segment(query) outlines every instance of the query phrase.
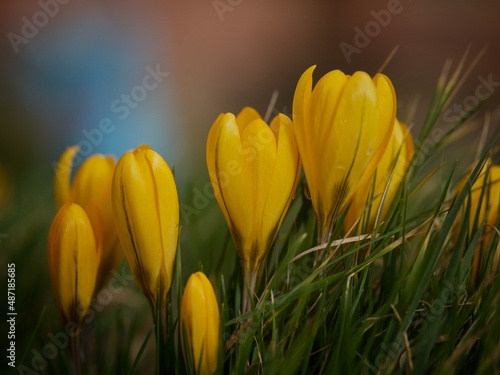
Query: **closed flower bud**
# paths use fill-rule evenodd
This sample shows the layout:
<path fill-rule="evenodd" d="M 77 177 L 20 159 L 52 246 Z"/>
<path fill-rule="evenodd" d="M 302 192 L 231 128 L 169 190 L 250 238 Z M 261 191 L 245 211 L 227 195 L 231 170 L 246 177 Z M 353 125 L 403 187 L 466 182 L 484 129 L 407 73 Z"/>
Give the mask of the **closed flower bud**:
<path fill-rule="evenodd" d="M 500 201 L 500 165 L 492 165 L 488 160 L 483 167 L 478 177 L 470 189 L 470 214 L 466 221 L 468 226 L 469 236 L 472 237 L 481 225 L 485 224 L 481 239 L 475 251 L 471 268 L 471 287 L 477 288 L 485 276 L 484 271 L 486 270 L 491 275 L 495 275 L 498 269 L 500 254 L 500 245 L 493 249 L 491 254 L 487 254 L 488 246 L 492 237 L 496 232 L 494 228 L 498 228 L 499 221 Z M 465 187 L 469 176 L 465 176 L 457 185 L 459 191 Z M 465 230 L 465 228 L 457 227 L 457 230 Z M 465 203 L 468 204 L 469 199 L 465 199 Z M 458 215 L 460 220 L 462 215 Z"/>
<path fill-rule="evenodd" d="M 90 306 L 91 300 L 95 289 L 99 259 L 96 243 L 91 223 L 84 210 L 78 204 L 67 203 L 60 208 L 52 223 L 49 234 L 47 249 L 50 276 L 57 306 L 66 321 L 79 324 Z"/>
<path fill-rule="evenodd" d="M 220 316 L 217 301 L 214 291 L 210 282 L 202 272 L 193 273 L 189 278 L 182 297 L 180 314 L 181 332 L 181 344 L 185 361 L 191 360 L 191 367 L 195 369 L 197 374 L 206 375 L 212 374 L 216 371 L 218 356 L 220 336 Z M 187 357 L 186 349 L 190 351 Z"/>
<path fill-rule="evenodd" d="M 224 215 L 237 248 L 248 285 L 253 291 L 255 282 L 255 274 L 262 259 L 273 243 L 285 215 L 295 193 L 300 174 L 300 163 L 296 143 L 294 138 L 291 120 L 283 114 L 276 116 L 269 127 L 254 109 L 246 107 L 236 117 L 231 113 L 220 114 L 212 126 L 207 139 L 206 159 L 210 178 L 217 201 Z"/>
<path fill-rule="evenodd" d="M 70 202 L 80 205 L 86 212 L 93 229 L 100 259 L 96 291 L 102 288 L 109 277 L 113 268 L 117 265 L 122 256 L 111 207 L 111 183 L 115 166 L 115 159 L 111 156 L 106 156 L 98 154 L 91 156 L 84 161 L 75 172 L 71 183 L 71 175 L 74 158 L 78 150 L 78 146 L 74 146 L 67 149 L 62 155 L 57 165 L 54 182 L 56 203 L 58 207 Z"/>
<path fill-rule="evenodd" d="M 383 155 L 392 134 L 396 110 L 396 96 L 391 82 L 385 75 L 377 74 L 373 79 L 366 72 L 355 72 L 351 77 L 338 70 L 332 71 L 323 76 L 313 88 L 312 74 L 315 66 L 306 70 L 300 78 L 296 88 L 293 103 L 293 120 L 295 135 L 311 198 L 318 222 L 318 242 L 327 242 L 339 213 L 351 197 L 364 176 L 371 176 Z"/>
<path fill-rule="evenodd" d="M 367 232 L 372 230 L 381 205 L 384 194 L 385 196 L 381 213 L 380 220 L 384 219 L 388 210 L 398 191 L 402 181 L 404 178 L 414 151 L 412 138 L 405 125 L 400 123 L 396 120 L 392 136 L 374 175 L 364 179 L 360 184 L 353 196 L 344 222 L 344 226 L 347 232 L 359 220 L 358 228 L 364 228 Z"/>
<path fill-rule="evenodd" d="M 163 158 L 148 146 L 144 145 L 138 147 L 133 151 L 126 152 L 117 163 L 112 184 L 112 207 L 118 233 L 123 250 L 133 274 L 137 282 L 143 291 L 155 315 L 156 297 L 159 288 L 162 305 L 166 300 L 172 281 L 174 261 L 176 255 L 179 227 L 179 206 L 176 185 L 171 170 Z"/>

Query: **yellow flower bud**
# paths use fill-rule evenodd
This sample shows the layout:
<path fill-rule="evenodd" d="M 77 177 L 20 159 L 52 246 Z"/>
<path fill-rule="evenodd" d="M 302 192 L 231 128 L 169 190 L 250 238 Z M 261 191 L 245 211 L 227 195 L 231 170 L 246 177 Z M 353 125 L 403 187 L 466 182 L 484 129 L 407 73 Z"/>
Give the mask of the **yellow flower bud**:
<path fill-rule="evenodd" d="M 48 240 L 47 251 L 49 266 L 49 271 L 57 305 L 64 318 L 68 322 L 75 322 L 79 324 L 90 306 L 91 299 L 95 289 L 99 259 L 94 235 L 91 224 L 85 212 L 79 205 L 72 203 L 67 203 L 60 208 L 51 225 Z"/>
<path fill-rule="evenodd" d="M 468 225 L 469 235 L 472 236 L 477 228 L 486 223 L 482 238 L 475 251 L 472 265 L 471 284 L 474 287 L 478 287 L 484 276 L 481 271 L 485 265 L 486 250 L 492 235 L 497 232 L 492 227 L 497 227 L 499 218 L 500 202 L 500 165 L 492 165 L 488 160 L 483 167 L 478 177 L 470 189 L 470 215 L 468 219 Z M 491 263 L 489 272 L 493 275 L 497 272 L 500 258 L 500 244 L 494 251 L 490 259 Z M 468 176 L 466 176 L 456 184 L 460 192 L 464 188 L 468 180 Z M 468 204 L 468 199 L 466 199 L 464 204 Z M 466 230 L 463 228 L 456 228 L 460 230 Z M 459 221 L 462 215 L 458 215 Z"/>
<path fill-rule="evenodd" d="M 300 163 L 296 144 L 293 133 L 291 120 L 283 114 L 276 116 L 269 127 L 254 109 L 246 107 L 236 117 L 231 113 L 221 114 L 212 125 L 207 140 L 206 159 L 210 178 L 217 201 L 225 217 L 240 257 L 245 273 L 254 272 L 273 242 L 293 197 L 300 177 Z"/>
<path fill-rule="evenodd" d="M 213 374 L 217 368 L 218 355 L 220 335 L 220 316 L 217 301 L 214 291 L 210 282 L 201 271 L 191 275 L 185 288 L 181 303 L 180 319 L 181 327 L 181 344 L 185 360 L 188 360 L 185 352 L 185 348 L 189 349 L 189 357 L 192 361 L 191 365 L 195 370 L 199 370 L 198 374 L 205 375 Z M 183 340 L 187 339 L 187 343 Z"/>
<path fill-rule="evenodd" d="M 77 203 L 85 210 L 91 223 L 96 240 L 100 261 L 96 291 L 102 288 L 109 277 L 113 269 L 121 259 L 122 253 L 117 235 L 111 208 L 111 183 L 115 166 L 115 159 L 111 156 L 106 156 L 98 154 L 90 156 L 79 167 L 76 171 L 72 182 L 70 183 L 73 160 L 78 150 L 78 146 L 74 146 L 67 149 L 62 155 L 57 165 L 54 182 L 56 203 L 59 208 L 67 202 Z"/>
<path fill-rule="evenodd" d="M 392 135 L 386 150 L 376 169 L 376 173 L 368 178 L 364 178 L 355 192 L 351 200 L 349 209 L 344 222 L 344 226 L 346 231 L 350 230 L 357 220 L 361 217 L 358 228 L 364 228 L 368 231 L 372 231 L 378 213 L 384 192 L 387 190 L 381 213 L 380 221 L 384 219 L 405 175 L 414 152 L 413 140 L 405 125 L 400 123 L 396 120 Z"/>
<path fill-rule="evenodd" d="M 355 72 L 351 77 L 338 70 L 331 71 L 322 77 L 313 89 L 312 74 L 316 66 L 312 66 L 303 73 L 296 87 L 293 103 L 293 120 L 295 135 L 306 178 L 311 199 L 318 221 L 318 242 L 327 242 L 339 213 L 356 189 L 363 177 L 372 175 L 386 148 L 393 130 L 396 110 L 396 96 L 391 82 L 385 75 L 377 74 L 373 79 L 366 72 Z"/>
<path fill-rule="evenodd" d="M 176 185 L 171 170 L 163 158 L 148 146 L 144 145 L 138 147 L 133 151 L 126 152 L 117 163 L 112 184 L 112 206 L 119 237 L 125 256 L 137 282 L 142 289 L 155 315 L 156 297 L 159 288 L 162 304 L 166 300 L 172 281 L 174 262 L 176 254 L 179 228 L 179 206 Z"/>

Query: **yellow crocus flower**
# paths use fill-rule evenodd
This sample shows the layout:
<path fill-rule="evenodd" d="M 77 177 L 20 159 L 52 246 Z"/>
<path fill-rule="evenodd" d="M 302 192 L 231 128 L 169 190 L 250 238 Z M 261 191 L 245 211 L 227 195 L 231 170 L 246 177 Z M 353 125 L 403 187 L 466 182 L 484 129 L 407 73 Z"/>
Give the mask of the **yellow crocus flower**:
<path fill-rule="evenodd" d="M 66 203 L 59 210 L 52 223 L 48 238 L 47 252 L 49 265 L 49 272 L 57 305 L 66 322 L 73 322 L 80 324 L 82 319 L 90 307 L 91 299 L 95 289 L 99 259 L 95 238 L 90 221 L 86 213 L 79 205 L 72 203 Z"/>
<path fill-rule="evenodd" d="M 468 219 L 468 225 L 469 235 L 472 236 L 476 230 L 475 225 L 479 228 L 483 223 L 486 224 L 482 238 L 475 251 L 472 265 L 471 286 L 475 288 L 478 287 L 484 276 L 481 271 L 485 265 L 485 252 L 491 238 L 496 232 L 493 228 L 499 224 L 500 198 L 500 165 L 493 165 L 488 160 L 483 167 L 478 177 L 470 189 L 470 215 Z M 491 276 L 497 272 L 500 258 L 500 245 L 499 243 L 490 258 L 491 264 L 489 270 Z M 467 183 L 468 175 L 457 183 L 459 191 L 464 188 Z M 468 204 L 469 200 L 467 198 L 464 203 Z"/>
<path fill-rule="evenodd" d="M 182 297 L 180 314 L 181 332 L 181 345 L 185 361 L 187 361 L 185 349 L 189 350 L 192 368 L 194 368 L 198 374 L 205 375 L 211 375 L 216 371 L 217 367 L 218 355 L 220 336 L 220 316 L 216 297 L 212 285 L 206 276 L 201 272 L 197 272 L 189 277 Z"/>
<path fill-rule="evenodd" d="M 114 223 L 111 206 L 111 183 L 115 166 L 115 157 L 96 154 L 87 158 L 74 173 L 73 181 L 71 183 L 71 174 L 73 167 L 73 160 L 78 150 L 78 146 L 72 146 L 63 153 L 56 167 L 54 182 L 55 198 L 58 207 L 69 202 L 78 204 L 85 210 L 90 220 L 96 240 L 100 258 L 96 293 L 100 290 L 108 279 L 112 270 L 118 263 L 121 258 L 122 254 Z"/>
<path fill-rule="evenodd" d="M 287 116 L 280 114 L 274 118 L 269 127 L 254 108 L 246 107 L 236 116 L 231 113 L 221 114 L 212 125 L 207 140 L 206 157 L 209 174 L 216 198 L 226 220 L 238 251 L 248 286 L 253 291 L 255 286 L 257 270 L 262 259 L 273 243 L 285 215 L 295 193 L 300 174 L 300 163 L 291 121 Z"/>
<path fill-rule="evenodd" d="M 411 159 L 414 153 L 413 140 L 405 125 L 396 120 L 392 135 L 386 150 L 377 167 L 376 172 L 373 177 L 366 178 L 362 181 L 352 197 L 348 211 L 345 218 L 344 225 L 346 231 L 350 230 L 357 220 L 362 217 L 358 224 L 358 228 L 363 228 L 367 231 L 373 230 L 375 222 L 382 200 L 385 190 L 386 194 L 381 212 L 380 220 L 384 219 L 390 206 L 398 191 L 401 183 L 404 178 Z"/>
<path fill-rule="evenodd" d="M 162 307 L 165 302 L 171 285 L 179 231 L 179 205 L 176 185 L 172 172 L 164 159 L 147 145 L 142 145 L 131 151 L 127 152 L 121 157 L 116 166 L 112 184 L 112 207 L 119 238 L 128 263 L 137 282 L 143 291 L 151 307 L 155 317 L 155 311 L 157 290 L 160 289 Z"/>
<path fill-rule="evenodd" d="M 298 82 L 293 99 L 293 120 L 295 135 L 311 198 L 318 222 L 318 241 L 322 243 L 327 242 L 339 213 L 356 189 L 363 177 L 372 175 L 386 148 L 393 130 L 396 110 L 396 96 L 391 82 L 385 75 L 377 74 L 373 79 L 366 72 L 355 72 L 351 77 L 338 70 L 331 71 L 322 77 L 313 88 L 313 77 L 314 65 L 304 72 Z"/>

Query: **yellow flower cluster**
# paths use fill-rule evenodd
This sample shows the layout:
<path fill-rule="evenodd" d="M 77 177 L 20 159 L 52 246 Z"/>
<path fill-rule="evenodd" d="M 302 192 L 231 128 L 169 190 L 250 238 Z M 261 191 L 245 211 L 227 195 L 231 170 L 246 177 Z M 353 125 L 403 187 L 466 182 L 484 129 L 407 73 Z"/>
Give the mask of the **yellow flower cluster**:
<path fill-rule="evenodd" d="M 246 107 L 236 116 L 230 113 L 221 114 L 212 125 L 207 141 L 206 160 L 215 195 L 226 220 L 239 254 L 245 279 L 243 311 L 248 310 L 250 303 L 247 290 L 254 292 L 260 264 L 273 242 L 295 193 L 302 165 L 317 221 L 319 243 L 327 243 L 341 211 L 351 204 L 345 222 L 346 227 L 365 221 L 369 222 L 368 229 L 373 229 L 377 211 L 383 219 L 397 193 L 413 154 L 413 142 L 405 126 L 399 124 L 396 119 L 396 96 L 391 81 L 385 75 L 379 74 L 372 78 L 366 72 L 356 72 L 350 77 L 337 69 L 324 75 L 313 88 L 313 67 L 306 70 L 298 82 L 293 101 L 293 121 L 281 113 L 267 126 L 255 110 Z"/>
<path fill-rule="evenodd" d="M 328 242 L 341 212 L 345 210 L 344 227 L 346 233 L 354 229 L 358 233 L 374 231 L 383 222 L 399 192 L 413 155 L 413 140 L 406 126 L 396 119 L 396 95 L 390 79 L 381 73 L 371 77 L 366 72 L 356 72 L 350 76 L 338 70 L 328 72 L 313 86 L 313 66 L 306 70 L 298 81 L 293 100 L 293 120 L 280 113 L 268 125 L 254 108 L 246 107 L 237 114 L 223 113 L 217 117 L 208 134 L 206 149 L 206 163 L 216 199 L 225 218 L 239 255 L 244 276 L 243 312 L 250 310 L 262 262 L 273 243 L 296 192 L 303 168 L 318 227 L 317 239 L 320 244 Z M 55 199 L 59 210 L 52 223 L 47 246 L 50 273 L 57 304 L 65 320 L 80 323 L 94 295 L 103 285 L 123 253 L 155 316 L 157 304 L 165 306 L 173 278 L 179 233 L 179 201 L 174 177 L 166 161 L 148 146 L 143 145 L 124 154 L 117 163 L 110 156 L 94 155 L 84 161 L 71 179 L 72 161 L 78 149 L 74 146 L 64 152 L 56 170 Z M 199 271 L 189 278 L 182 299 L 179 321 L 181 345 L 186 361 L 199 374 L 211 374 L 217 370 L 220 335 L 220 320 L 217 300 L 211 282 Z M 500 195 L 500 170 L 498 166 L 488 166 L 470 189 L 471 226 L 483 222 L 493 226 L 497 220 Z M 474 257 L 473 276 L 478 274 L 483 255 L 479 250 Z M 498 251 L 493 260 L 498 264 Z M 466 179 L 458 186 L 465 187 Z"/>
<path fill-rule="evenodd" d="M 49 269 L 57 302 L 66 320 L 80 322 L 88 309 L 91 298 L 103 287 L 113 269 L 121 258 L 121 250 L 114 222 L 111 205 L 111 183 L 116 162 L 112 156 L 94 155 L 85 160 L 76 171 L 72 183 L 71 178 L 73 159 L 78 150 L 77 146 L 67 148 L 61 157 L 57 166 L 54 183 L 55 199 L 59 211 L 51 226 L 47 249 L 49 261 Z"/>
<path fill-rule="evenodd" d="M 57 165 L 55 184 L 55 199 L 59 209 L 51 225 L 47 247 L 50 274 L 57 305 L 65 321 L 80 325 L 90 306 L 93 297 L 104 284 L 123 253 L 137 282 L 146 297 L 156 322 L 156 306 L 158 301 L 164 310 L 173 277 L 179 230 L 179 204 L 174 177 L 168 165 L 162 157 L 148 146 L 143 145 L 124 154 L 116 164 L 114 158 L 101 155 L 94 155 L 85 160 L 75 173 L 71 183 L 72 161 L 78 149 L 74 146 L 64 152 Z M 182 301 L 181 319 L 186 335 L 181 336 L 181 340 L 187 339 L 186 345 L 191 348 L 189 357 L 195 366 L 200 363 L 199 374 L 212 374 L 217 367 L 219 340 L 219 313 L 214 291 L 209 281 L 202 273 L 198 272 L 189 279 Z"/>

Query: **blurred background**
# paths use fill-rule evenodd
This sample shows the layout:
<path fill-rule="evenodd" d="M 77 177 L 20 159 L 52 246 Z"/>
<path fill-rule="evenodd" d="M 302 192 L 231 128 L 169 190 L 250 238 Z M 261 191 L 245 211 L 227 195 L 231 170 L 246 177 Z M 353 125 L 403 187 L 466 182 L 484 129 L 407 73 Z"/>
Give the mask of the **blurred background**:
<path fill-rule="evenodd" d="M 317 64 L 316 78 L 337 67 L 349 74 L 359 69 L 375 74 L 396 46 L 397 52 L 384 70 L 394 82 L 399 99 L 398 117 L 416 124 L 416 133 L 425 113 L 445 59 L 451 58 L 456 63 L 470 46 L 469 64 L 485 46 L 485 52 L 461 90 L 464 96 L 455 99 L 459 105 L 465 97 L 474 94 L 480 76 L 500 82 L 500 28 L 497 21 L 500 5 L 499 1 L 395 1 L 291 1 L 203 0 L 186 2 L 136 1 L 41 0 L 37 2 L 4 1 L 1 12 L 0 71 L 1 98 L 0 161 L 8 175 L 17 175 L 35 167 L 51 174 L 51 165 L 68 145 L 81 143 L 81 157 L 97 152 L 120 154 L 142 143 L 149 143 L 164 155 L 169 163 L 184 165 L 177 177 L 189 179 L 190 174 L 204 168 L 204 145 L 209 127 L 220 112 L 237 112 L 245 105 L 255 106 L 263 115 L 275 89 L 280 94 L 273 112 L 284 112 L 290 115 L 294 88 L 302 72 L 311 65 Z M 418 110 L 412 118 L 405 119 L 411 102 L 418 98 Z M 497 92 L 485 106 L 493 111 L 499 102 Z M 161 76 L 146 80 L 148 88 L 142 84 L 151 69 Z M 111 132 L 105 133 L 98 128 L 103 124 Z"/>
<path fill-rule="evenodd" d="M 174 167 L 180 193 L 184 278 L 202 264 L 210 271 L 214 263 L 233 267 L 238 264 L 234 251 L 227 257 L 212 256 L 214 248 L 226 246 L 228 238 L 224 222 L 215 201 L 207 193 L 208 176 L 205 165 L 205 141 L 211 124 L 221 112 L 238 112 L 245 106 L 253 106 L 264 116 L 274 91 L 280 93 L 271 114 L 282 112 L 290 116 L 295 84 L 305 69 L 316 63 L 315 79 L 336 68 L 350 74 L 359 69 L 374 74 L 381 68 L 392 80 L 398 96 L 398 118 L 411 125 L 414 137 L 419 134 L 445 61 L 452 59 L 452 71 L 469 48 L 465 69 L 483 51 L 482 55 L 439 122 L 443 129 L 454 124 L 455 119 L 474 106 L 487 94 L 493 95 L 472 119 L 470 130 L 450 153 L 441 153 L 443 160 L 466 160 L 463 170 L 476 155 L 481 139 L 499 131 L 500 46 L 500 2 L 496 0 L 428 0 L 324 1 L 247 0 L 148 1 L 44 0 L 25 2 L 10 0 L 2 2 L 0 16 L 0 117 L 0 250 L 1 265 L 7 263 L 14 253 L 43 263 L 47 231 L 55 211 L 52 195 L 53 168 L 61 153 L 70 145 L 80 144 L 79 161 L 94 153 L 110 153 L 116 156 L 143 143 L 151 144 Z M 42 305 L 52 306 L 46 268 L 25 265 L 20 271 L 19 289 L 37 297 L 19 308 L 37 315 Z M 136 289 L 135 296 L 147 316 L 147 305 Z M 118 296 L 124 306 L 129 306 L 130 295 Z M 26 324 L 24 336 L 29 337 L 32 326 Z M 394 55 L 388 64 L 383 64 L 394 50 Z"/>

